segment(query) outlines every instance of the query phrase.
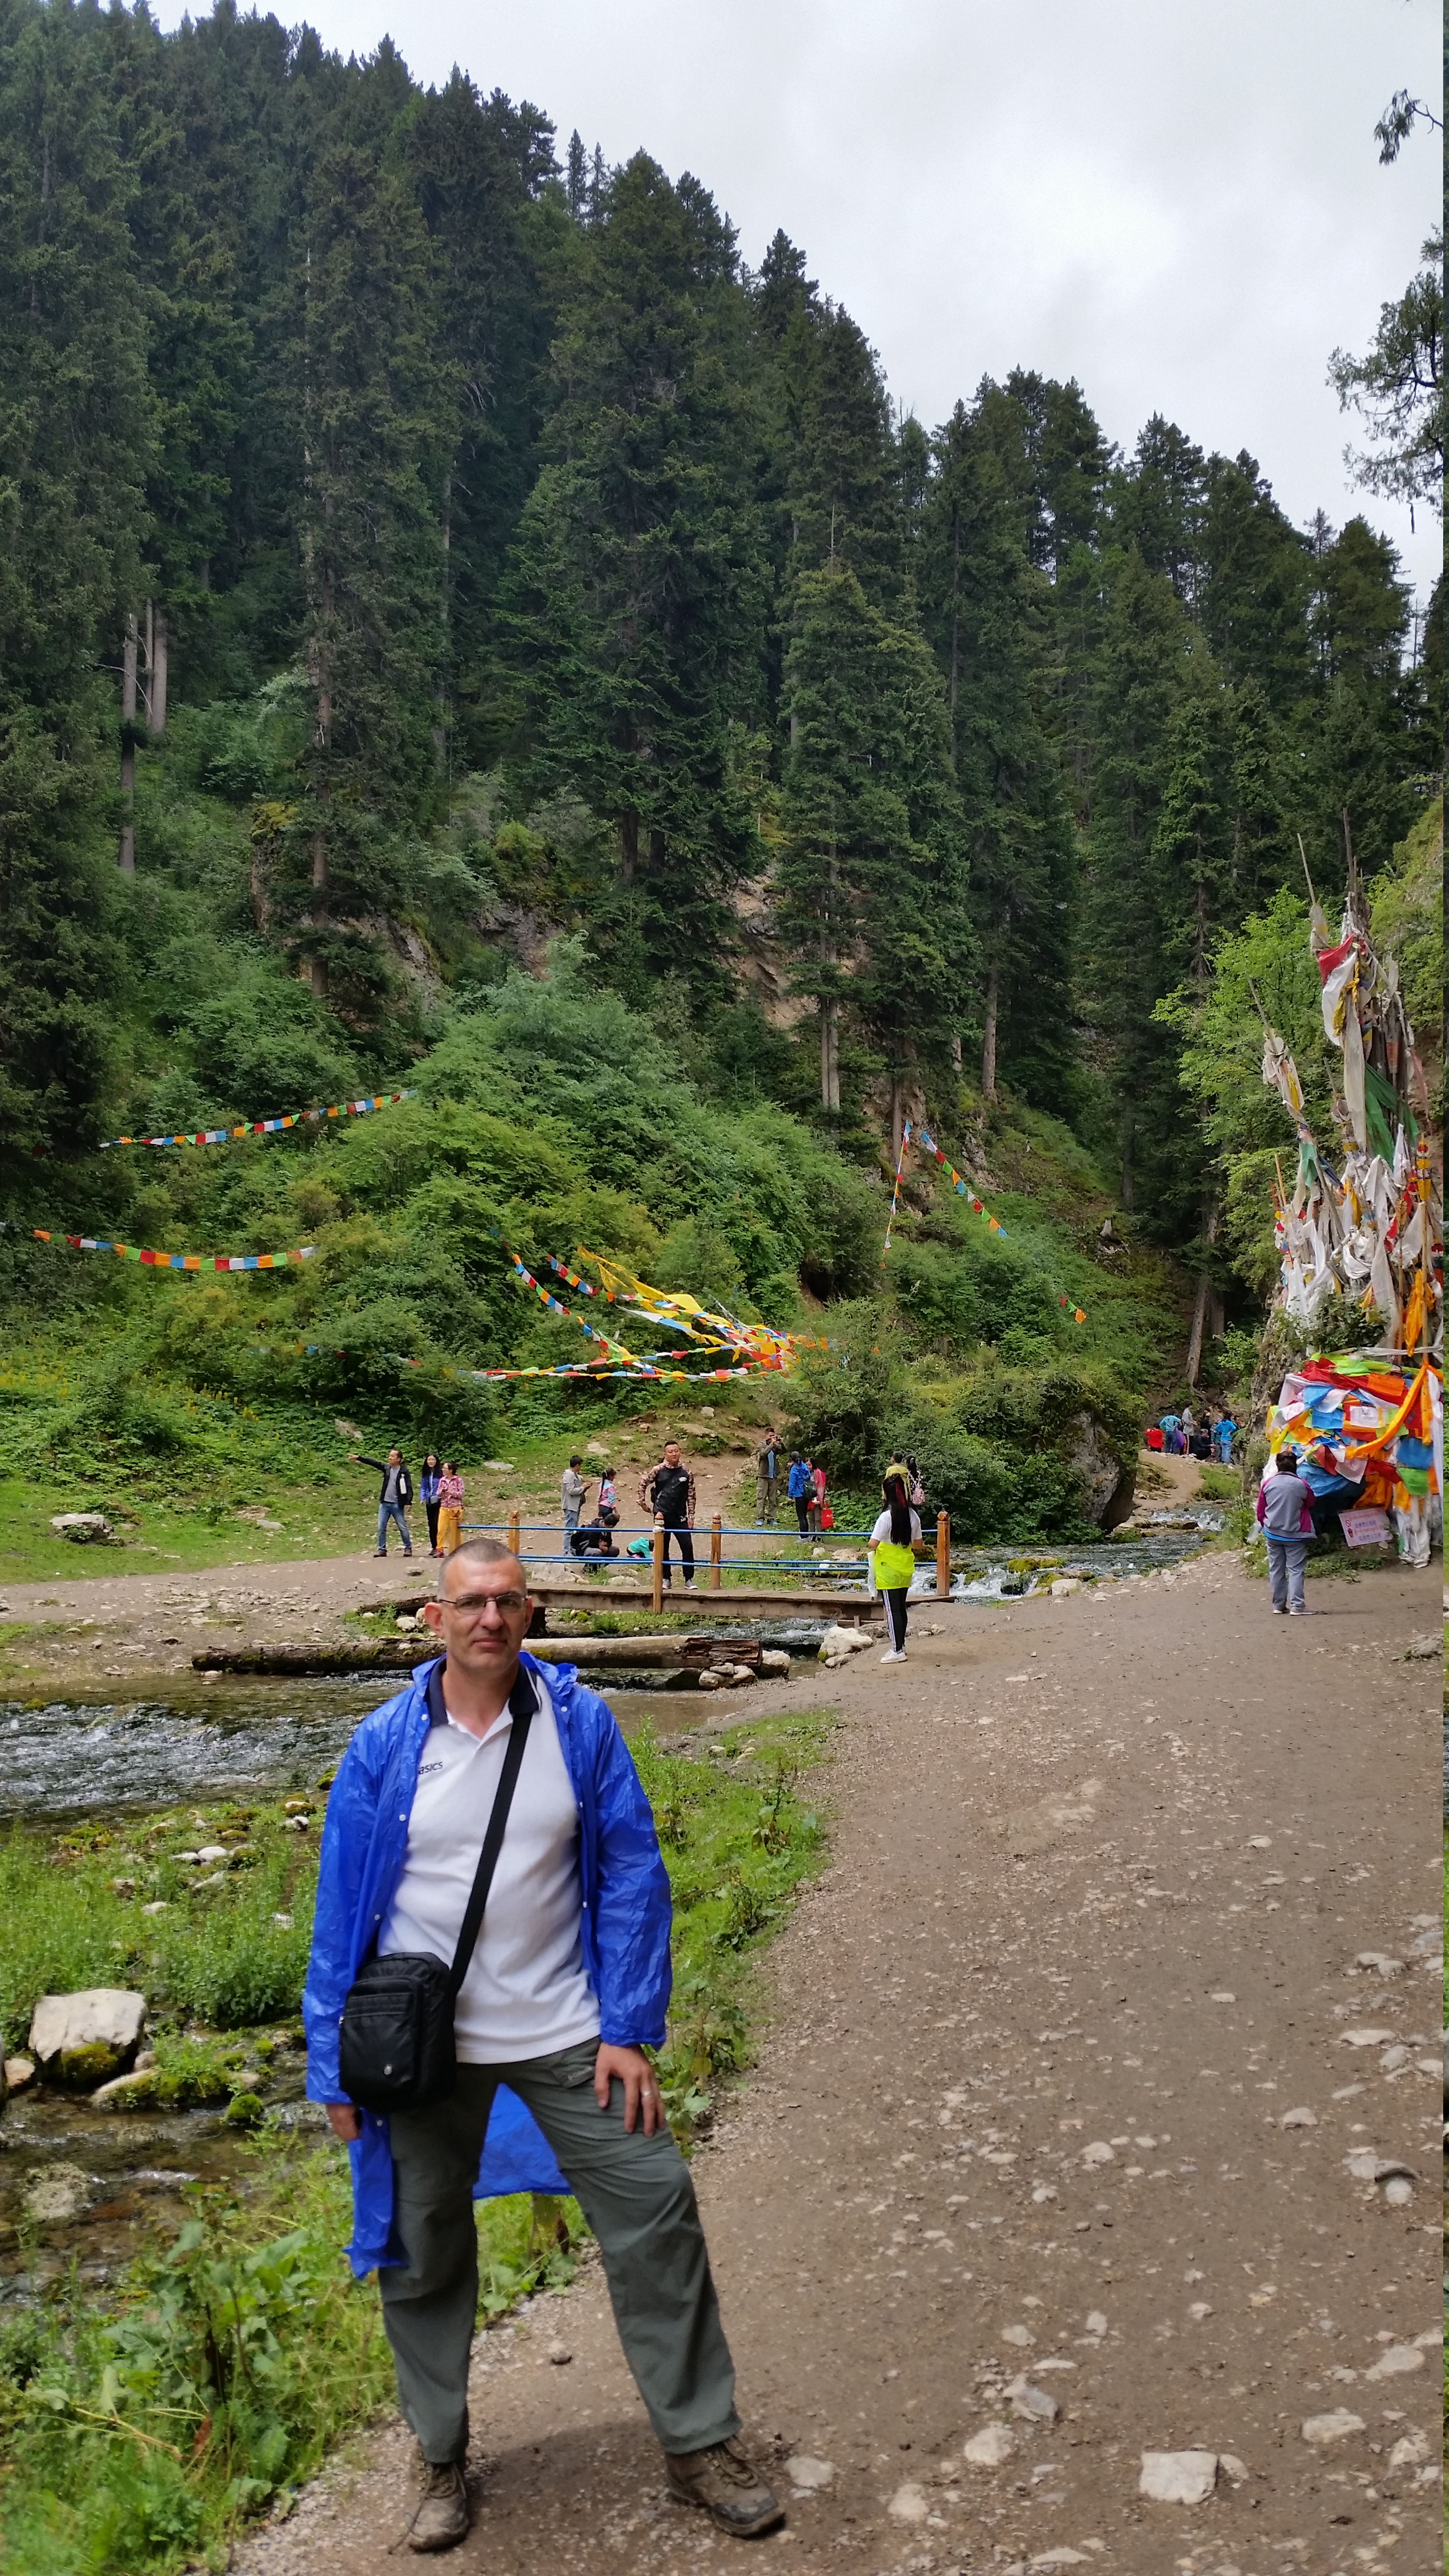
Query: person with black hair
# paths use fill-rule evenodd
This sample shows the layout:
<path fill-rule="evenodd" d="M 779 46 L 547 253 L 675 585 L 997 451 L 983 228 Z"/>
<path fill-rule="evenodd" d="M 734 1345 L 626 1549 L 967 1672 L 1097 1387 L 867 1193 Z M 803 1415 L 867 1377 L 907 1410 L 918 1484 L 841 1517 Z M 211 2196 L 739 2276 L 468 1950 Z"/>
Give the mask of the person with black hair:
<path fill-rule="evenodd" d="M 873 1526 L 869 1541 L 872 1584 L 885 1598 L 890 1642 L 882 1663 L 905 1661 L 908 1593 L 915 1569 L 915 1548 L 923 1543 L 919 1514 L 910 1505 L 903 1476 L 889 1473 L 881 1487 L 885 1508 Z"/>
<path fill-rule="evenodd" d="M 1264 1533 L 1267 1545 L 1271 1608 L 1274 1615 L 1305 1616 L 1304 1572 L 1309 1543 L 1313 1536 L 1312 1491 L 1300 1475 L 1298 1454 L 1286 1443 L 1278 1451 L 1271 1475 L 1265 1473 L 1256 1502 L 1256 1518 Z"/>
<path fill-rule="evenodd" d="M 429 1535 L 429 1555 L 435 1558 L 439 1555 L 438 1534 L 439 1505 L 438 1486 L 443 1466 L 440 1454 L 429 1449 L 423 1460 L 419 1482 L 419 1494 L 425 1508 Z"/>

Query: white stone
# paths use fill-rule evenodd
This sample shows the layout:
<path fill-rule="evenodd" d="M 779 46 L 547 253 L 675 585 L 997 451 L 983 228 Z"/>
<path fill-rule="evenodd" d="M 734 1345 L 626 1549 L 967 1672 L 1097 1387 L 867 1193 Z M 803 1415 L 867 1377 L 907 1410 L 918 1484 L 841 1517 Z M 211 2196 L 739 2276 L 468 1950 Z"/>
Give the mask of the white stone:
<path fill-rule="evenodd" d="M 1029 2347 L 1034 2341 L 1034 2337 L 1029 2329 L 1023 2325 L 1013 2325 L 1002 2329 L 1002 2342 L 1019 2347 Z"/>
<path fill-rule="evenodd" d="M 1386 2204 L 1395 2207 L 1407 2206 L 1413 2198 L 1413 2183 L 1404 2177 L 1398 2176 L 1389 2179 L 1384 2186 L 1383 2197 Z"/>
<path fill-rule="evenodd" d="M 788 1652 L 782 1649 L 763 1649 L 760 1658 L 760 1667 L 762 1671 L 776 1676 L 787 1676 L 791 1668 L 791 1658 Z"/>
<path fill-rule="evenodd" d="M 929 2500 L 923 2488 L 916 2482 L 905 2482 L 897 2489 L 888 2502 L 887 2510 L 892 2519 L 911 2525 L 924 2523 L 930 2511 Z"/>
<path fill-rule="evenodd" d="M 1061 2408 L 1057 2401 L 1046 2392 L 1032 2385 L 1023 2374 L 1008 2384 L 1006 2394 L 1014 2413 L 1021 2419 L 1053 2422 L 1060 2416 Z"/>
<path fill-rule="evenodd" d="M 1032 2569 L 1047 2569 L 1091 2563 L 1086 2553 L 1067 2546 L 1060 2546 L 1034 2556 L 1029 2563 Z"/>
<path fill-rule="evenodd" d="M 1059 1599 L 1069 1597 L 1084 1588 L 1080 1580 L 1069 1578 L 1059 1578 L 1052 1581 L 1049 1588 L 1050 1597 Z"/>
<path fill-rule="evenodd" d="M 101 2045 L 116 2058 L 116 2072 L 138 2045 L 146 2008 L 145 1996 L 132 1990 L 96 1988 L 70 1994 L 41 1996 L 34 2007 L 28 2051 L 44 2071 L 55 2064 L 66 2051 Z"/>
<path fill-rule="evenodd" d="M 156 2083 L 155 2071 L 153 2066 L 112 2078 L 88 2094 L 87 2101 L 90 2109 L 110 2112 L 140 2107 L 154 2095 Z"/>
<path fill-rule="evenodd" d="M 13 2093 L 22 2090 L 35 2080 L 36 2070 L 34 2061 L 28 2056 L 18 2055 L 4 2059 L 4 2086 L 6 2091 Z"/>
<path fill-rule="evenodd" d="M 1378 1951 L 1365 1951 L 1356 1955 L 1355 1965 L 1358 1969 L 1372 1972 L 1378 1975 L 1389 1977 L 1402 1973 L 1404 1963 L 1399 1959 Z"/>
<path fill-rule="evenodd" d="M 991 2421 L 966 2441 L 962 2452 L 966 2461 L 974 2466 L 989 2468 L 998 2467 L 1011 2457 L 1016 2447 L 1015 2437 L 1004 2423 Z"/>
<path fill-rule="evenodd" d="M 27 2214 L 39 2224 L 63 2224 L 77 2217 L 93 2196 L 90 2177 L 77 2166 L 58 2162 L 46 2167 L 32 2168 L 26 2175 L 22 2198 Z"/>
<path fill-rule="evenodd" d="M 1389 2453 L 1388 2465 L 1392 2470 L 1416 2466 L 1430 2457 L 1430 2446 L 1427 2436 L 1421 2431 L 1415 2430 L 1400 2438 Z"/>
<path fill-rule="evenodd" d="M 1219 2469 L 1235 2483 L 1241 2483 L 1247 2480 L 1249 2472 L 1244 2462 L 1238 2456 L 1230 2454 L 1220 2454 L 1218 2461 Z"/>
<path fill-rule="evenodd" d="M 1356 2048 L 1375 2047 L 1391 2044 L 1397 2036 L 1392 2029 L 1377 2027 L 1367 2027 L 1341 2032 L 1339 2036 L 1340 2043 Z"/>
<path fill-rule="evenodd" d="M 1218 2468 L 1217 2455 L 1209 2450 L 1193 2450 L 1162 2452 L 1147 2451 L 1142 2454 L 1138 2492 L 1149 2500 L 1181 2506 L 1203 2503 L 1213 2494 Z"/>
<path fill-rule="evenodd" d="M 1236 1993 L 1231 1990 L 1216 1990 L 1208 1997 L 1213 2002 L 1223 2004 L 1230 2004 L 1236 2002 Z"/>
<path fill-rule="evenodd" d="M 71 1542 L 79 1544 L 107 1543 L 114 1539 L 114 1530 L 105 1515 L 97 1512 L 62 1513 L 51 1517 L 50 1527 Z"/>
<path fill-rule="evenodd" d="M 1094 2310 L 1088 2313 L 1085 2323 L 1085 2329 L 1088 2334 L 1102 2336 L 1107 2333 L 1108 2321 L 1106 2315 L 1101 2310 Z"/>
<path fill-rule="evenodd" d="M 1414 2372 L 1423 2367 L 1425 2354 L 1415 2346 L 1406 2344 L 1394 2344 L 1386 2348 L 1377 2361 L 1364 2374 L 1368 2381 L 1378 2381 Z"/>
<path fill-rule="evenodd" d="M 1115 2152 L 1111 2145 L 1105 2141 L 1098 2140 L 1086 2145 L 1081 2151 L 1081 2157 L 1084 2164 L 1095 2166 L 1115 2161 Z"/>
<path fill-rule="evenodd" d="M 1365 2431 L 1364 2419 L 1344 2407 L 1304 2419 L 1300 2429 L 1302 2438 L 1314 2447 L 1330 2447 L 1353 2434 Z"/>
<path fill-rule="evenodd" d="M 1317 2125 L 1316 2116 L 1311 2109 L 1305 2106 L 1291 2108 L 1280 2116 L 1279 2126 L 1285 2129 L 1307 2129 Z"/>
<path fill-rule="evenodd" d="M 792 2484 L 799 2493 L 810 2493 L 824 2488 L 833 2482 L 836 2473 L 833 2464 L 807 2455 L 795 2454 L 786 2459 L 785 2467 Z"/>

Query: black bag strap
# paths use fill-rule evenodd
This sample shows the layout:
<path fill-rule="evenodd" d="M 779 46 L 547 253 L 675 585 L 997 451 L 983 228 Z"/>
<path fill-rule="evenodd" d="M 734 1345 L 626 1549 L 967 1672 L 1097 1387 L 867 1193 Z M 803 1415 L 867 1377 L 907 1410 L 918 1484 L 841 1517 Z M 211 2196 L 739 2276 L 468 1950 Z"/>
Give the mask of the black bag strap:
<path fill-rule="evenodd" d="M 455 2000 L 462 1986 L 481 1927 L 488 1894 L 497 1863 L 536 1705 L 535 1686 L 521 1666 L 509 1702 L 512 1728 L 470 1894 L 466 1906 L 448 1982 L 451 1995 Z"/>

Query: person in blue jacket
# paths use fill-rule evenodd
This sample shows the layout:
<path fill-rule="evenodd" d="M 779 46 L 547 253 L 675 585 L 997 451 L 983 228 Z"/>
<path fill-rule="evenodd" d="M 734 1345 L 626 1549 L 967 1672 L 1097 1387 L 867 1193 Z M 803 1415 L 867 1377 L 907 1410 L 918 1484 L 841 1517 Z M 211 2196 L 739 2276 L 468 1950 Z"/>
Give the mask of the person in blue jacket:
<path fill-rule="evenodd" d="M 545 1668 L 521 1650 L 532 1612 L 522 1564 L 495 1540 L 475 1538 L 444 1559 L 425 1619 L 446 1650 L 354 1731 L 328 1799 L 304 2006 L 309 2090 L 351 2152 L 354 2206 L 350 2262 L 359 2277 L 376 2267 L 402 2411 L 419 2442 L 423 2490 L 406 2537 L 413 2551 L 446 2550 L 469 2530 L 467 2378 L 478 2291 L 473 2198 L 523 2190 L 576 2194 L 598 2239 L 623 2347 L 664 2452 L 671 2491 L 741 2537 L 772 2527 L 782 2509 L 739 2445 L 732 2373 L 690 2175 L 666 2124 L 648 2048 L 663 2043 L 670 1986 L 670 1891 L 651 1812 L 613 1714 L 568 1665 Z M 368 1956 L 426 1952 L 451 1965 L 513 1722 L 510 1699 L 522 1675 L 534 1694 L 526 1746 L 480 1932 L 455 2004 L 456 2091 L 428 2107 L 382 2117 L 347 2100 L 339 2076 L 339 2023 L 348 1990 Z"/>
<path fill-rule="evenodd" d="M 787 1494 L 795 1507 L 799 1532 L 802 1539 L 809 1538 L 809 1507 L 816 1494 L 809 1462 L 798 1453 L 791 1453 L 787 1482 Z"/>

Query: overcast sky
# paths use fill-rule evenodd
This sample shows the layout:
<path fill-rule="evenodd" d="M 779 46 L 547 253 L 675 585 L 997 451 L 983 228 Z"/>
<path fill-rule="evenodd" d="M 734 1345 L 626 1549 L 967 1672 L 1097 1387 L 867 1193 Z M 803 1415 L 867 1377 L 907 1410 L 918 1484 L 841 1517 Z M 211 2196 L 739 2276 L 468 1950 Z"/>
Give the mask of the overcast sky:
<path fill-rule="evenodd" d="M 436 83 L 458 62 L 483 87 L 530 99 L 555 119 L 561 150 L 574 126 L 613 163 L 644 146 L 673 177 L 692 169 L 734 221 L 751 265 L 779 225 L 806 251 L 811 276 L 851 311 L 880 352 L 894 397 L 932 426 L 981 379 L 1019 364 L 1080 383 L 1109 436 L 1127 448 L 1158 409 L 1206 447 L 1252 451 L 1288 513 L 1302 524 L 1320 504 L 1338 524 L 1357 508 L 1392 535 L 1425 597 L 1439 563 L 1438 523 L 1350 489 L 1341 455 L 1351 430 L 1324 378 L 1329 351 L 1367 347 L 1383 301 L 1403 292 L 1437 208 L 1438 140 L 1420 129 L 1392 168 L 1380 168 L 1371 128 L 1395 88 L 1438 102 L 1440 17 L 1428 0 L 405 0 L 320 0 L 306 13 L 328 44 L 364 53 L 390 32 L 417 78 Z"/>

